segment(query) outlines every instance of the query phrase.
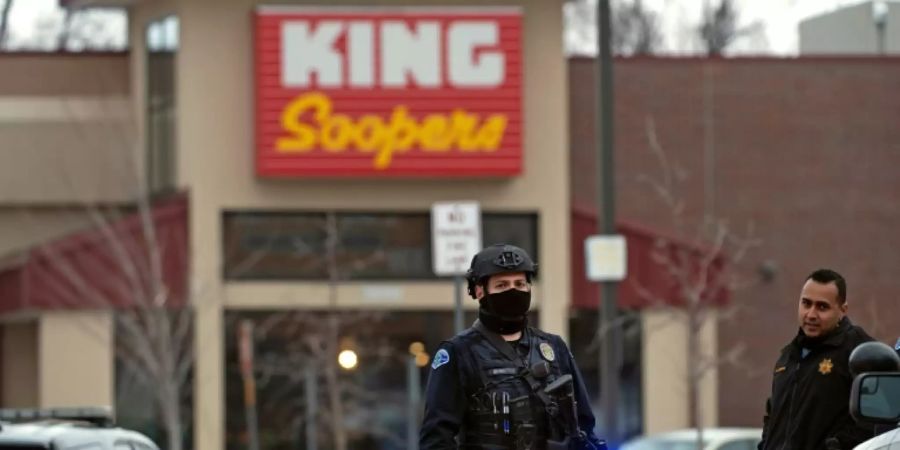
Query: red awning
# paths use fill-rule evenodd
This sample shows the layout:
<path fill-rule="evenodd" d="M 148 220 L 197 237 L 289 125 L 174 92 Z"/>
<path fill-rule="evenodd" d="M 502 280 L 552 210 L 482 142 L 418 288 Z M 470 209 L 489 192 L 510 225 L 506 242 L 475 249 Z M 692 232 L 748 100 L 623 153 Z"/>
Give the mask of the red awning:
<path fill-rule="evenodd" d="M 627 275 L 625 280 L 618 285 L 618 305 L 627 309 L 637 309 L 658 305 L 678 306 L 686 303 L 681 287 L 685 285 L 677 280 L 660 261 L 660 256 L 667 255 L 669 260 L 683 256 L 681 266 L 694 277 L 701 276 L 702 259 L 709 254 L 709 249 L 701 248 L 647 227 L 627 222 L 617 222 L 617 230 L 626 238 L 627 254 Z M 572 210 L 572 307 L 580 309 L 596 309 L 600 303 L 600 284 L 586 280 L 584 241 L 588 236 L 597 234 L 596 216 L 591 212 Z M 716 255 L 705 274 L 709 288 L 700 297 L 716 305 L 726 304 L 730 293 L 716 280 L 724 274 L 725 260 L 722 255 Z"/>
<path fill-rule="evenodd" d="M 119 308 L 151 303 L 159 306 L 174 307 L 184 305 L 187 298 L 188 262 L 187 195 L 181 194 L 153 203 L 145 221 L 139 211 L 110 221 L 86 208 L 85 213 L 95 217 L 95 227 L 81 231 L 35 246 L 8 258 L 0 263 L 0 314 L 23 310 Z"/>

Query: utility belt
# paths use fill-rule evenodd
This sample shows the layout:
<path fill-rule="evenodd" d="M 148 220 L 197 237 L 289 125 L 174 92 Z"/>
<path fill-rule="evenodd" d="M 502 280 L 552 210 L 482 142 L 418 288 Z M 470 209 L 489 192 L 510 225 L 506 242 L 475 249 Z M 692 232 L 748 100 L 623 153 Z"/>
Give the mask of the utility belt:
<path fill-rule="evenodd" d="M 544 406 L 533 404 L 530 394 L 519 395 L 514 397 L 507 391 L 497 390 L 480 394 L 476 403 L 477 407 L 467 415 L 464 423 L 467 443 L 485 446 L 493 445 L 503 449 L 530 450 L 544 449 L 548 433 L 548 425 L 545 412 L 534 411 L 534 408 Z"/>

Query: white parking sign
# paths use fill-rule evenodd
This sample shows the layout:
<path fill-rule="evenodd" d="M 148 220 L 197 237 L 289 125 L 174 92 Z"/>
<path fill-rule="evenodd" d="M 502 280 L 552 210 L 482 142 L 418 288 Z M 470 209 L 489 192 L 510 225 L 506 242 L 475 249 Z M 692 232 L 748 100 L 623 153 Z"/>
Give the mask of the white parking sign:
<path fill-rule="evenodd" d="M 433 270 L 437 276 L 456 276 L 465 274 L 473 256 L 480 250 L 482 245 L 481 232 L 481 220 L 480 207 L 477 202 L 441 202 L 433 204 L 431 212 L 432 230 Z"/>

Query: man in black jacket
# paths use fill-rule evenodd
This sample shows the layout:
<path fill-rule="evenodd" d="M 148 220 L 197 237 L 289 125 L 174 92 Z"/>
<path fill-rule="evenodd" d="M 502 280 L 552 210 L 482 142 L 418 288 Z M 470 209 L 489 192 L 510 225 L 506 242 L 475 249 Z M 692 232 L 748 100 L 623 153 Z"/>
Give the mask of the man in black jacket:
<path fill-rule="evenodd" d="M 820 269 L 809 275 L 802 289 L 798 307 L 798 322 L 800 329 L 796 337 L 783 349 L 774 369 L 772 393 L 766 404 L 762 441 L 757 448 L 761 450 L 821 450 L 850 449 L 873 436 L 872 430 L 858 426 L 850 416 L 848 407 L 852 380 L 848 365 L 849 356 L 853 349 L 861 343 L 873 340 L 863 329 L 852 324 L 847 316 L 846 282 L 839 273 L 827 269 Z"/>

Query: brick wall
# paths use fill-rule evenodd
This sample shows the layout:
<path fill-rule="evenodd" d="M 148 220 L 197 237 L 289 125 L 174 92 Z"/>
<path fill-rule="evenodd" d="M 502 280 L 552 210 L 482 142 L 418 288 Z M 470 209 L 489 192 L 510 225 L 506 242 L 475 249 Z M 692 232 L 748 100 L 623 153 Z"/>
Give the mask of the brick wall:
<path fill-rule="evenodd" d="M 655 124 L 656 136 L 668 159 L 681 168 L 683 180 L 676 192 L 685 202 L 685 218 L 695 220 L 709 210 L 738 230 L 751 226 L 761 243 L 742 261 L 741 270 L 749 286 L 734 293 L 733 316 L 720 326 L 719 349 L 746 347 L 739 365 L 726 365 L 719 372 L 719 424 L 759 426 L 777 352 L 795 334 L 796 301 L 805 276 L 817 267 L 832 267 L 847 277 L 851 318 L 878 338 L 891 343 L 900 335 L 900 309 L 896 297 L 900 292 L 900 124 L 900 58 L 702 59 L 670 59 L 636 58 L 615 61 L 615 114 L 617 213 L 621 219 L 669 231 L 673 219 L 641 177 L 659 178 L 659 165 L 648 143 L 648 121 Z M 593 59 L 569 60 L 573 209 L 595 210 L 595 83 Z M 761 265 L 774 263 L 775 277 L 767 281 L 758 275 Z"/>

